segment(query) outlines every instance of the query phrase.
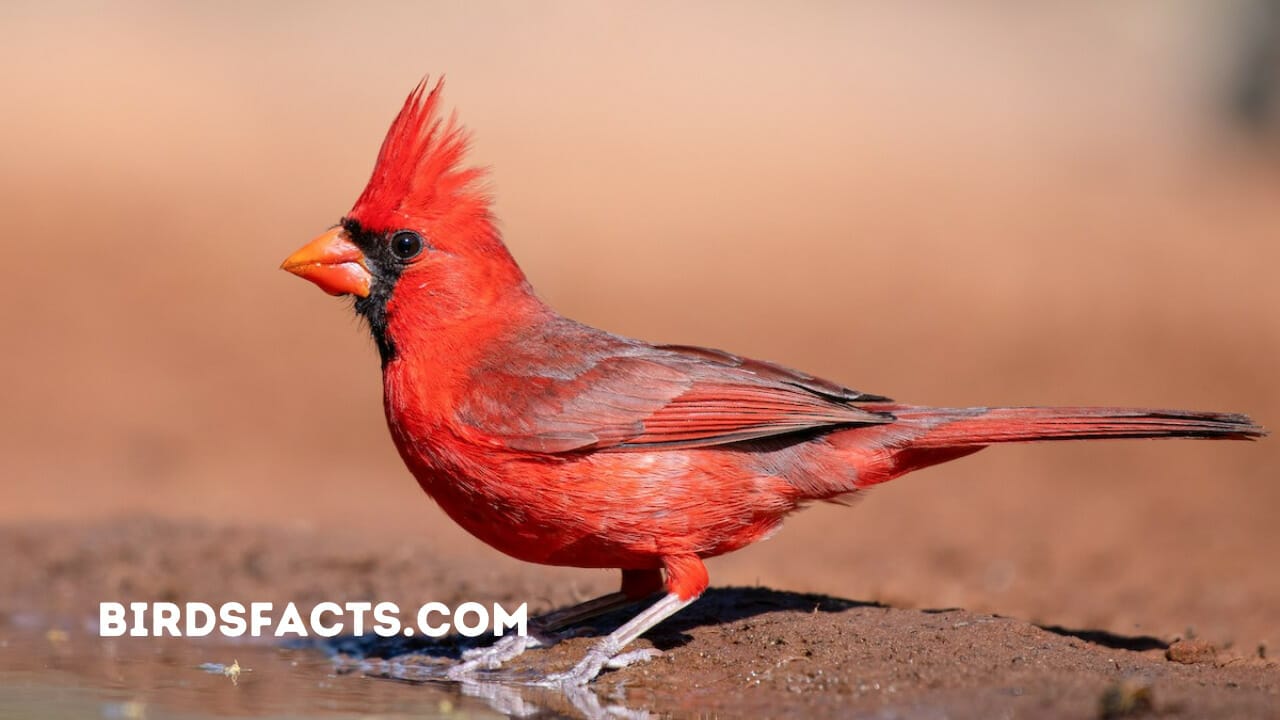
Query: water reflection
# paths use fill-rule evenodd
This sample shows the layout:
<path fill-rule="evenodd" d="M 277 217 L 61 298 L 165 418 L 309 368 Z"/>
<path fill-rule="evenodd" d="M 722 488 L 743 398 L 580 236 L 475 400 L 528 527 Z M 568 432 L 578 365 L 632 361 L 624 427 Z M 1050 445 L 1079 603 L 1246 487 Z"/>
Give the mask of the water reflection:
<path fill-rule="evenodd" d="M 454 688 L 464 696 L 483 700 L 490 709 L 509 717 L 527 717 L 548 713 L 592 720 L 607 718 L 622 718 L 628 720 L 640 720 L 650 717 L 649 711 L 626 707 L 619 697 L 611 697 L 606 701 L 590 687 L 570 686 L 551 688 L 527 684 L 535 677 L 517 672 L 489 672 L 484 680 L 469 680 L 458 683 L 450 680 L 445 676 L 451 661 L 442 659 L 433 663 L 423 663 L 421 655 L 414 655 L 408 662 L 398 659 L 349 659 L 344 656 L 334 658 L 339 672 L 356 673 L 372 678 L 382 678 L 412 684 Z"/>
<path fill-rule="evenodd" d="M 549 689 L 494 682 L 451 683 L 443 678 L 449 659 L 440 657 L 438 665 L 330 657 L 317 648 L 288 648 L 265 644 L 169 638 L 99 638 L 93 633 L 14 633 L 0 626 L 0 718 L 63 717 L 93 717 L 111 720 L 143 720 L 172 717 L 190 718 L 253 717 L 398 718 L 517 717 L 646 718 L 649 713 L 624 707 L 616 698 L 602 699 L 590 688 Z"/>

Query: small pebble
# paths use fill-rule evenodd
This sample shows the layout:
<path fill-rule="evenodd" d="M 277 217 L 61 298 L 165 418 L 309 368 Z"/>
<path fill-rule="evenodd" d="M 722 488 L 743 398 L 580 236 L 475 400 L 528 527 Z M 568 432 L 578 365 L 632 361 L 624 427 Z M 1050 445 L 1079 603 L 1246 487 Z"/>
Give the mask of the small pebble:
<path fill-rule="evenodd" d="M 1172 644 L 1166 652 L 1166 658 L 1170 661 L 1185 664 L 1193 664 L 1210 663 L 1215 662 L 1218 650 L 1212 643 L 1204 640 L 1181 640 Z"/>

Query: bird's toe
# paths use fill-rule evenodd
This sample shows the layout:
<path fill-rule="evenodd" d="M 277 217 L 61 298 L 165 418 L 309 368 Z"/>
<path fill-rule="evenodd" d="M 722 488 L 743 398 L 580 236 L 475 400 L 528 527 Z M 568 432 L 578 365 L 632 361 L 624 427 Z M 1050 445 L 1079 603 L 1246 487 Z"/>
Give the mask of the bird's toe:
<path fill-rule="evenodd" d="M 659 650 L 652 648 L 639 649 L 623 653 L 608 639 L 593 647 L 579 663 L 566 672 L 551 674 L 537 684 L 555 687 L 578 686 L 589 684 L 605 669 L 620 669 L 638 663 L 650 660 L 662 654 Z"/>
<path fill-rule="evenodd" d="M 449 668 L 445 675 L 452 681 L 459 682 L 474 679 L 475 674 L 481 671 L 494 670 L 528 650 L 554 645 L 558 640 L 554 635 L 531 631 L 525 635 L 512 635 L 502 638 L 490 646 L 463 651 L 461 662 Z"/>
<path fill-rule="evenodd" d="M 618 654 L 609 659 L 604 666 L 610 669 L 621 669 L 633 665 L 649 661 L 662 655 L 662 652 L 656 648 L 643 648 L 624 653 Z"/>

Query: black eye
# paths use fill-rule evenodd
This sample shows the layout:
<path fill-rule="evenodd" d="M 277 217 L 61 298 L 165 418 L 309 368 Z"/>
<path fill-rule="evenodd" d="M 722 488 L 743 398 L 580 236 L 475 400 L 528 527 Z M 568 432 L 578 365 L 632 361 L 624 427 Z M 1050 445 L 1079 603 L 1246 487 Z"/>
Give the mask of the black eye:
<path fill-rule="evenodd" d="M 416 233 L 408 230 L 396 232 L 392 237 L 390 244 L 392 253 L 400 260 L 405 261 L 412 259 L 421 253 L 424 245 L 423 239 Z"/>

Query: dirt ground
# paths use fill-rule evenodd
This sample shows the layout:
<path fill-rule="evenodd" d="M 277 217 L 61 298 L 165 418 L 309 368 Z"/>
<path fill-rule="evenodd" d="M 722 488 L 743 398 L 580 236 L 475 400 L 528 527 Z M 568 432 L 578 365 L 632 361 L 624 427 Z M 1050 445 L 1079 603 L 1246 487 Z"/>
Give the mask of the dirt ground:
<path fill-rule="evenodd" d="M 573 665 L 597 635 L 625 619 L 621 612 L 590 624 L 592 631 L 527 654 L 501 671 L 460 689 L 500 712 L 564 714 L 573 717 L 701 715 L 793 717 L 834 716 L 925 718 L 1146 716 L 1198 718 L 1276 717 L 1280 711 L 1280 665 L 1261 648 L 1223 647 L 1207 640 L 1114 633 L 1088 628 L 1068 628 L 955 608 L 911 609 L 873 602 L 752 587 L 719 587 L 638 643 L 665 652 L 652 662 L 607 673 L 586 693 L 523 687 L 518 682 Z M 7 583 L 0 597 L 4 608 L 39 608 L 38 615 L 0 615 L 0 633 L 10 638 L 20 627 L 65 628 L 73 643 L 93 642 L 82 635 L 99 599 L 297 602 L 303 609 L 320 600 L 392 599 L 406 609 L 431 599 L 453 604 L 466 600 L 515 604 L 536 596 L 535 612 L 583 598 L 588 589 L 547 585 L 535 568 L 507 575 L 498 582 L 475 563 L 461 563 L 410 537 L 379 543 L 345 533 L 221 526 L 132 518 L 83 526 L 45 525 L 0 529 L 0 541 L 13 550 L 0 560 Z M 437 677 L 462 649 L 478 643 L 453 636 L 440 641 L 367 637 L 303 642 L 310 652 L 332 655 L 338 672 L 419 683 Z M 296 693 L 297 689 L 258 670 L 258 692 Z M 97 643 L 158 641 L 124 639 Z"/>
<path fill-rule="evenodd" d="M 384 426 L 376 351 L 346 305 L 277 270 L 281 259 L 345 213 L 364 183 L 386 125 L 421 75 L 448 73 L 447 102 L 475 133 L 475 162 L 491 166 L 495 206 L 508 245 L 542 296 L 568 316 L 644 340 L 712 346 L 785 364 L 904 402 L 939 405 L 1122 405 L 1236 411 L 1280 427 L 1280 126 L 1274 114 L 1243 122 L 1228 101 L 1242 43 L 1234 3 L 1062 3 L 1009 11 L 1000 4 L 738 4 L 730 17 L 713 5 L 384 4 L 375 13 L 336 4 L 169 4 L 1 3 L 0 90 L 0 196 L 5 198 L 0 420 L 0 643 L 57 630 L 88 659 L 114 656 L 84 625 L 101 599 L 236 600 L 502 600 L 547 609 L 616 589 L 613 572 L 521 565 L 465 535 L 425 497 L 400 463 Z M 667 653 L 653 663 L 608 674 L 590 696 L 570 698 L 494 686 L 455 689 L 511 711 L 524 701 L 553 713 L 588 715 L 617 706 L 666 714 L 916 717 L 1094 717 L 1105 694 L 1171 717 L 1280 717 L 1280 439 L 1250 443 L 1124 441 L 993 448 L 880 486 L 853 507 L 815 506 L 794 516 L 774 539 L 710 562 L 712 593 L 645 639 Z M 361 704 L 371 684 L 402 702 L 404 683 L 274 686 L 259 678 L 254 691 Z M 448 644 L 386 667 L 347 659 L 348 677 L 433 671 Z M 47 672 L 54 660 L 0 644 L 0 673 Z M 264 714 L 251 695 L 217 687 L 214 708 L 225 715 Z M 578 637 L 528 659 L 526 668 L 567 665 L 590 640 Z"/>

